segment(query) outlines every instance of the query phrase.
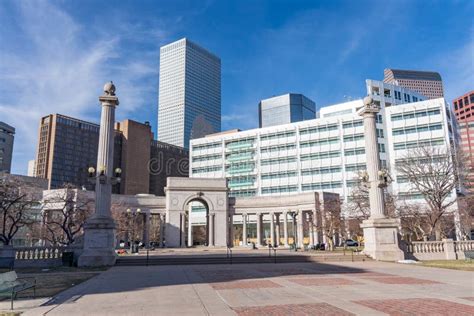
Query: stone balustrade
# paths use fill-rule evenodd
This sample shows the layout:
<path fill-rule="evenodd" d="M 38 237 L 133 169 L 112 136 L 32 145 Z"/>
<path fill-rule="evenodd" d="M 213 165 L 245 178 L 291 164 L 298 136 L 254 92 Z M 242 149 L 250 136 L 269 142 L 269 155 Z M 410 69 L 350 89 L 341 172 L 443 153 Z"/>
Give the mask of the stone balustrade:
<path fill-rule="evenodd" d="M 407 254 L 412 257 L 418 260 L 448 260 L 465 259 L 464 251 L 470 251 L 474 250 L 474 240 L 460 241 L 454 241 L 451 239 L 444 239 L 441 241 L 420 241 L 409 243 L 407 246 Z"/>
<path fill-rule="evenodd" d="M 19 247 L 15 249 L 15 260 L 40 260 L 57 259 L 61 259 L 62 255 L 66 248 L 64 247 Z"/>

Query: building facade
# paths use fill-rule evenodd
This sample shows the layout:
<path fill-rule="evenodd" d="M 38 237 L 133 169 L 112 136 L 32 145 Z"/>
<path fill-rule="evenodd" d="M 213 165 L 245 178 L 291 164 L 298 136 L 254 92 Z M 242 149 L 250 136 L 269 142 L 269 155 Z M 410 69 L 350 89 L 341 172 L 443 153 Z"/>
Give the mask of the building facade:
<path fill-rule="evenodd" d="M 474 164 L 474 90 L 473 90 L 453 100 L 453 106 L 459 126 L 459 131 L 461 139 L 461 149 L 468 163 L 466 167 L 469 168 L 469 172 L 467 180 L 467 185 L 471 190 L 474 185 Z"/>
<path fill-rule="evenodd" d="M 121 182 L 113 186 L 113 192 L 119 194 L 129 194 L 150 193 L 163 195 L 165 182 L 155 179 L 159 177 L 176 176 L 188 176 L 188 151 L 153 140 L 153 134 L 149 123 L 144 124 L 130 120 L 125 120 L 115 124 L 114 168 L 122 168 Z M 58 114 L 52 114 L 41 119 L 39 139 L 35 167 L 35 176 L 44 179 L 48 179 L 50 189 L 62 188 L 65 184 L 70 184 L 90 190 L 94 190 L 94 184 L 88 180 L 88 167 L 96 168 L 99 133 L 99 125 L 79 120 Z M 186 167 L 180 169 L 173 167 L 171 157 Z M 158 162 L 169 167 L 158 170 L 155 162 L 161 158 L 165 160 Z"/>
<path fill-rule="evenodd" d="M 316 107 L 315 102 L 301 94 L 288 93 L 288 94 L 277 96 L 263 100 L 259 102 L 259 126 L 260 128 L 297 122 L 307 120 L 316 119 Z"/>
<path fill-rule="evenodd" d="M 221 62 L 218 57 L 194 43 L 185 38 L 164 46 L 160 50 L 160 69 L 158 113 L 158 139 L 163 142 L 181 147 L 188 148 L 190 139 L 203 137 L 214 132 L 219 132 L 221 128 Z"/>
<path fill-rule="evenodd" d="M 14 140 L 15 128 L 5 123 L 0 121 L 0 172 L 11 172 L 11 166 L 13 150 Z"/>
<path fill-rule="evenodd" d="M 59 188 L 63 186 L 67 183 L 72 184 L 89 189 L 93 188 L 88 179 L 88 167 L 96 167 L 99 132 L 99 125 L 59 114 L 51 114 L 40 119 L 39 136 L 35 164 L 35 176 L 49 181 L 49 188 Z"/>
<path fill-rule="evenodd" d="M 366 170 L 365 142 L 363 122 L 357 112 L 363 105 L 362 99 L 324 108 L 320 112 L 320 118 L 313 120 L 208 137 L 191 141 L 190 177 L 224 177 L 228 179 L 230 195 L 239 197 L 252 196 L 282 195 L 321 190 L 340 194 L 346 201 L 352 187 L 356 184 L 359 171 Z M 454 142 L 453 123 L 453 115 L 444 99 L 427 100 L 397 105 L 398 100 L 377 93 L 376 87 L 390 87 L 384 83 L 368 81 L 368 90 L 381 105 L 382 110 L 377 117 L 377 129 L 380 157 L 382 166 L 390 170 L 394 179 L 390 189 L 407 199 L 423 199 L 420 196 L 408 190 L 405 182 L 397 182 L 396 163 L 410 148 L 427 144 L 448 147 Z M 396 88 L 392 87 L 391 95 L 395 95 Z M 339 110 L 339 116 L 332 115 Z M 454 189 L 452 197 L 456 194 Z"/>
<path fill-rule="evenodd" d="M 384 82 L 401 86 L 419 93 L 430 99 L 440 98 L 444 97 L 443 86 L 442 80 L 440 74 L 436 72 L 390 69 L 384 69 Z"/>

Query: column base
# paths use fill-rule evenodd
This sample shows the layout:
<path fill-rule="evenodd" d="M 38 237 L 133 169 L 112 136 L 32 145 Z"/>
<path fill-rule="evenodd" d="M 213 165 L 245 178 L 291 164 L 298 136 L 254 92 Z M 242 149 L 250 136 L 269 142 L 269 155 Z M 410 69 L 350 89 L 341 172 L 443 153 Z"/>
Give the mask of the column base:
<path fill-rule="evenodd" d="M 84 225 L 84 249 L 78 260 L 78 267 L 84 267 L 114 266 L 117 256 L 115 252 L 115 224 L 112 218 L 104 217 L 98 217 L 96 218 L 92 218 Z"/>
<path fill-rule="evenodd" d="M 400 223 L 400 219 L 383 218 L 378 219 L 368 219 L 363 221 L 360 228 L 363 228 L 364 236 L 364 249 L 363 253 L 376 260 L 385 261 L 396 261 L 404 259 L 404 252 L 399 248 L 398 237 L 398 228 Z"/>

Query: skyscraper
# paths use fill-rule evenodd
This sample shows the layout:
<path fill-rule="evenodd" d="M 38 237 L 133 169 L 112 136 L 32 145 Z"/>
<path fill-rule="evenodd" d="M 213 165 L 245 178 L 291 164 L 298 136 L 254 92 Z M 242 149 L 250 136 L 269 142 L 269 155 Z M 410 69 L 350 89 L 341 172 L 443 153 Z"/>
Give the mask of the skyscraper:
<path fill-rule="evenodd" d="M 314 101 L 313 101 L 301 94 L 288 93 L 283 95 L 277 96 L 260 101 L 259 106 L 259 127 L 265 127 L 292 123 L 316 118 L 316 107 Z"/>
<path fill-rule="evenodd" d="M 72 184 L 80 187 L 83 186 L 89 189 L 93 189 L 93 185 L 88 181 L 88 167 L 96 167 L 99 133 L 99 125 L 58 114 L 52 114 L 42 118 L 40 122 L 39 133 L 39 138 L 35 163 L 35 176 L 49 180 L 48 187 L 53 189 L 61 187 L 66 184 Z"/>
<path fill-rule="evenodd" d="M 0 172 L 11 172 L 11 166 L 13 147 L 14 140 L 15 128 L 3 122 L 0 122 Z"/>
<path fill-rule="evenodd" d="M 465 156 L 464 163 L 465 161 L 468 172 L 467 185 L 469 189 L 474 190 L 474 126 L 474 90 L 473 90 L 453 100 L 454 109 L 459 126 L 459 130 L 461 139 L 461 149 Z"/>
<path fill-rule="evenodd" d="M 390 69 L 384 69 L 384 82 L 404 87 L 419 93 L 430 99 L 440 98 L 444 97 L 442 80 L 440 74 L 436 72 Z"/>
<path fill-rule="evenodd" d="M 113 193 L 134 195 L 132 194 L 147 193 L 163 195 L 167 176 L 180 177 L 188 177 L 188 150 L 153 140 L 153 134 L 148 121 L 144 124 L 130 120 L 125 120 L 115 123 L 114 169 L 118 167 L 122 169 L 121 182 L 113 186 Z M 91 190 L 95 187 L 88 180 L 88 167 L 96 167 L 99 133 L 99 125 L 58 114 L 52 114 L 42 118 L 40 124 L 38 148 L 35 163 L 34 172 L 36 177 L 47 179 L 49 189 L 61 188 L 64 184 L 70 184 Z"/>
<path fill-rule="evenodd" d="M 160 48 L 160 72 L 158 118 L 158 139 L 163 142 L 182 147 L 189 148 L 189 139 L 198 138 L 221 130 L 221 62 L 218 57 L 185 38 L 184 38 Z"/>

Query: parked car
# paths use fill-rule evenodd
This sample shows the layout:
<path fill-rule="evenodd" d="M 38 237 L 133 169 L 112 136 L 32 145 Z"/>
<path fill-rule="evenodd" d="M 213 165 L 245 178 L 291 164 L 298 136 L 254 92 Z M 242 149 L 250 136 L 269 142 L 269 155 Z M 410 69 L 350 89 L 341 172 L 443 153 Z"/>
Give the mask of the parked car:
<path fill-rule="evenodd" d="M 349 247 L 358 247 L 359 245 L 360 244 L 356 241 L 352 239 L 348 239 L 346 240 L 345 241 L 345 245 Z"/>

